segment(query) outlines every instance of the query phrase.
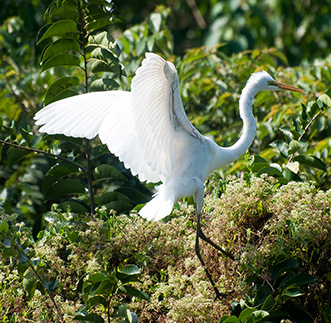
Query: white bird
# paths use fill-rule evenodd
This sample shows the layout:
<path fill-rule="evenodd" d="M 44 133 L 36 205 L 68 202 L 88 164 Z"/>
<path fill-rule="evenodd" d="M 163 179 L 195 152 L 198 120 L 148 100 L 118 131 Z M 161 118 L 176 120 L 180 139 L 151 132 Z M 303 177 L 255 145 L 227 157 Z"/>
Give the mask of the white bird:
<path fill-rule="evenodd" d="M 67 98 L 48 105 L 35 115 L 36 125 L 42 125 L 39 131 L 51 134 L 62 134 L 69 136 L 91 139 L 98 135 L 103 143 L 107 145 L 110 151 L 120 159 L 128 169 L 142 181 L 157 183 L 162 182 L 152 200 L 141 209 L 139 214 L 149 220 L 159 220 L 170 214 L 175 202 L 186 197 L 193 196 L 196 204 L 197 222 L 196 252 L 216 293 L 217 297 L 221 295 L 218 291 L 201 257 L 199 249 L 199 237 L 211 244 L 220 251 L 233 258 L 233 257 L 208 239 L 201 231 L 200 220 L 204 194 L 204 182 L 212 171 L 234 161 L 244 154 L 252 143 L 256 130 L 256 122 L 252 112 L 253 97 L 260 91 L 282 89 L 305 93 L 300 89 L 275 81 L 267 72 L 263 71 L 252 74 L 242 92 L 239 102 L 239 110 L 243 123 L 243 131 L 241 137 L 232 147 L 220 147 L 213 140 L 200 134 L 189 121 L 184 111 L 179 88 L 179 78 L 174 64 L 153 53 L 146 53 L 146 57 L 133 78 L 131 91 L 117 91 L 95 92 Z"/>

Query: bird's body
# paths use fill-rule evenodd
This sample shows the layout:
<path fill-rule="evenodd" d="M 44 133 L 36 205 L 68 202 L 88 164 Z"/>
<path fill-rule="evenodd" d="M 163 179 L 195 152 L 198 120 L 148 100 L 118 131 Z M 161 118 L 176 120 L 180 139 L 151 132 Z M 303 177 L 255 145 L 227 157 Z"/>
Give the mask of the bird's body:
<path fill-rule="evenodd" d="M 174 65 L 155 54 L 147 53 L 132 82 L 131 92 L 121 91 L 95 92 L 68 98 L 51 104 L 40 111 L 35 115 L 36 125 L 42 125 L 40 131 L 52 134 L 63 134 L 74 137 L 84 137 L 90 139 L 98 135 L 103 143 L 107 144 L 110 151 L 115 154 L 134 175 L 138 175 L 139 180 L 156 183 L 161 182 L 153 199 L 140 210 L 140 215 L 149 220 L 159 220 L 170 214 L 175 202 L 185 197 L 194 196 L 198 217 L 196 251 L 200 260 L 204 264 L 199 251 L 199 237 L 215 246 L 219 250 L 227 254 L 203 235 L 200 226 L 200 213 L 202 208 L 204 193 L 204 183 L 210 172 L 239 158 L 251 146 L 256 130 L 256 124 L 252 111 L 253 98 L 258 91 L 283 89 L 301 92 L 305 91 L 275 81 L 269 74 L 263 71 L 252 74 L 242 92 L 239 104 L 239 110 L 243 123 L 243 132 L 239 140 L 232 147 L 220 147 L 215 142 L 199 133 L 188 120 L 183 107 L 179 89 L 179 79 Z M 207 274 L 212 283 L 217 294 L 218 293 L 206 268 Z"/>

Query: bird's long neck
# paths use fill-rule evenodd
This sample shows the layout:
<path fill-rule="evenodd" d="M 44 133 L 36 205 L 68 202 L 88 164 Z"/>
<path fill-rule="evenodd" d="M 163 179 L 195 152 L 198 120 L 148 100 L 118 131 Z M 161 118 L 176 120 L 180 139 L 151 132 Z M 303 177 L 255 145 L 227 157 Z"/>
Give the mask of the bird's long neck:
<path fill-rule="evenodd" d="M 256 131 L 256 122 L 252 112 L 252 104 L 254 96 L 257 92 L 251 84 L 247 84 L 243 90 L 239 102 L 239 110 L 240 116 L 243 121 L 243 131 L 241 136 L 239 140 L 233 145 L 229 147 L 218 147 L 217 151 L 218 149 L 216 160 L 215 159 L 216 164 L 214 169 L 218 168 L 234 161 L 241 157 L 251 145 L 254 139 Z"/>

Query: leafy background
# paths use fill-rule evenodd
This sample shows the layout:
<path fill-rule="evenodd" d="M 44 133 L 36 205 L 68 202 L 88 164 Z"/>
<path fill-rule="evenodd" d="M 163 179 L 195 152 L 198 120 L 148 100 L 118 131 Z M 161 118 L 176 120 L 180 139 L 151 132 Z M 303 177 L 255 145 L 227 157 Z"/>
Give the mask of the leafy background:
<path fill-rule="evenodd" d="M 114 4 L 104 1 L 15 1 L 3 0 L 0 15 L 0 102 L 1 132 L 0 195 L 2 203 L 0 228 L 2 243 L 0 317 L 5 322 L 41 321 L 68 322 L 74 321 L 97 322 L 110 321 L 143 322 L 253 322 L 289 320 L 295 322 L 331 322 L 330 295 L 331 222 L 330 217 L 330 79 L 330 1 L 210 1 L 119 1 Z M 234 262 L 219 255 L 207 246 L 203 247 L 206 261 L 220 290 L 229 295 L 221 301 L 213 301 L 214 296 L 194 253 L 194 212 L 191 199 L 183 200 L 165 222 L 149 223 L 139 218 L 132 209 L 150 199 L 154 188 L 141 183 L 96 139 L 90 142 L 62 136 L 39 135 L 32 117 L 43 105 L 67 96 L 98 90 L 130 89 L 131 80 L 146 51 L 152 51 L 175 63 L 179 74 L 183 102 L 190 120 L 200 132 L 211 137 L 221 146 L 229 146 L 237 140 L 242 126 L 237 109 L 241 89 L 252 72 L 265 69 L 279 80 L 299 86 L 308 93 L 304 96 L 294 93 L 261 93 L 256 97 L 254 110 L 258 127 L 256 138 L 248 153 L 236 162 L 213 173 L 208 180 L 204 211 L 204 223 L 206 234 L 237 256 Z M 95 215 L 88 213 L 96 208 Z"/>

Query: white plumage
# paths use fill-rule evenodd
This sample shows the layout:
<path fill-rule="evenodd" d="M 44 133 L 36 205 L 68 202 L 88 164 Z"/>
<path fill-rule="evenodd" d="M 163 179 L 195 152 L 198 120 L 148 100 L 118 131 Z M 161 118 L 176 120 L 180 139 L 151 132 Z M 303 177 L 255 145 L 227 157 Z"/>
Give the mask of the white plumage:
<path fill-rule="evenodd" d="M 269 74 L 263 71 L 253 74 L 242 93 L 239 106 L 244 125 L 243 134 L 237 143 L 230 147 L 226 148 L 219 147 L 210 139 L 201 135 L 188 120 L 183 107 L 179 90 L 179 81 L 175 66 L 154 53 L 147 53 L 133 80 L 131 92 L 121 91 L 95 92 L 67 98 L 50 104 L 37 113 L 35 117 L 36 125 L 42 125 L 39 132 L 45 132 L 49 134 L 63 134 L 74 137 L 84 137 L 90 139 L 98 135 L 103 143 L 107 144 L 110 151 L 116 155 L 133 174 L 138 176 L 141 181 L 154 182 L 162 182 L 154 198 L 140 210 L 140 215 L 150 220 L 157 220 L 161 219 L 170 213 L 175 202 L 179 199 L 193 195 L 197 205 L 197 213 L 201 212 L 204 188 L 203 184 L 210 172 L 240 157 L 252 143 L 255 133 L 255 120 L 252 113 L 252 101 L 255 94 L 262 90 L 278 90 L 284 84 L 275 82 Z M 290 86 L 291 90 L 302 91 Z"/>
<path fill-rule="evenodd" d="M 140 180 L 155 183 L 162 182 L 152 200 L 139 211 L 140 215 L 149 220 L 159 220 L 171 213 L 174 203 L 181 198 L 193 196 L 195 200 L 197 213 L 197 226 L 195 251 L 211 283 L 218 298 L 222 296 L 219 292 L 201 257 L 199 245 L 199 237 L 233 260 L 233 256 L 215 244 L 202 233 L 200 219 L 204 193 L 204 183 L 211 171 L 237 159 L 249 148 L 255 136 L 256 124 L 252 111 L 253 98 L 258 91 L 283 89 L 305 93 L 303 90 L 276 81 L 266 72 L 262 71 L 252 74 L 241 94 L 239 105 L 239 110 L 243 123 L 243 132 L 239 140 L 231 147 L 220 147 L 210 139 L 201 135 L 188 120 L 181 101 L 178 76 L 174 65 L 155 54 L 146 53 L 146 57 L 133 78 L 131 92 L 114 91 L 90 93 L 64 99 L 50 104 L 35 115 L 36 125 L 42 125 L 39 131 L 51 134 L 63 134 L 74 137 L 84 137 L 90 139 L 98 135 L 103 143 L 107 144 L 110 151 L 115 154 L 134 175 L 138 175 Z"/>

